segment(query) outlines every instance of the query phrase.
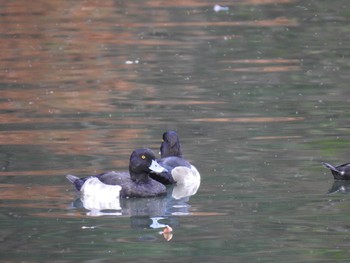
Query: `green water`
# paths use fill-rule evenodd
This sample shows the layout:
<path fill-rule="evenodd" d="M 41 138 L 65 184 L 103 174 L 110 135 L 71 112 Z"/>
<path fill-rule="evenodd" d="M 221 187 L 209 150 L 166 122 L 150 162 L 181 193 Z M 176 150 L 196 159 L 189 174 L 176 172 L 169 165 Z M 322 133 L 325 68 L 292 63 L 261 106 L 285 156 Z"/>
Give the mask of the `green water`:
<path fill-rule="evenodd" d="M 10 262 L 113 262 L 117 261 L 132 262 L 347 262 L 350 255 L 348 184 L 335 183 L 330 173 L 321 166 L 322 161 L 338 164 L 349 161 L 348 85 L 349 81 L 349 5 L 347 1 L 277 1 L 227 1 L 219 4 L 229 7 L 229 11 L 213 12 L 214 3 L 209 1 L 167 2 L 151 1 L 73 1 L 46 2 L 3 1 L 0 11 L 1 36 L 0 75 L 0 260 Z M 171 197 L 171 188 L 167 197 L 137 200 L 120 200 L 120 209 L 88 210 L 64 176 L 71 173 L 83 176 L 109 170 L 127 170 L 129 154 L 136 148 L 148 147 L 158 153 L 162 134 L 167 129 L 178 130 L 185 155 L 200 171 L 202 180 L 197 193 L 177 200 Z M 171 235 L 160 234 L 166 224 L 173 228 Z"/>

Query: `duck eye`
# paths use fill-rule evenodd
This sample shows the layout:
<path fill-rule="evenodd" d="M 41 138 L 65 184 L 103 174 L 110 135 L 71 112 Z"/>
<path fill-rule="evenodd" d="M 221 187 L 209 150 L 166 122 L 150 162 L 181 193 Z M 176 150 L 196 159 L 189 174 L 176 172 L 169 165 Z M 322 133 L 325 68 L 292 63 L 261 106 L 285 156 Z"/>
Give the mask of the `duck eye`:
<path fill-rule="evenodd" d="M 147 158 L 145 157 L 147 156 L 143 155 L 141 157 L 143 160 Z"/>

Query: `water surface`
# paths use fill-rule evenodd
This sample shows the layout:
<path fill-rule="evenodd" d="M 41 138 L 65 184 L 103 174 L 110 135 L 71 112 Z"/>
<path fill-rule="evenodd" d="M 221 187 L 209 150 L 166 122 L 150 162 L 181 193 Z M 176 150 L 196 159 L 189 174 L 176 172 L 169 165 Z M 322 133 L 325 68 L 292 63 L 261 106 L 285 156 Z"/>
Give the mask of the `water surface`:
<path fill-rule="evenodd" d="M 59 261 L 140 262 L 159 260 L 170 262 L 336 262 L 346 262 L 349 257 L 349 204 L 348 185 L 334 181 L 329 172 L 319 164 L 323 161 L 342 163 L 348 161 L 349 135 L 348 125 L 349 41 L 349 5 L 347 1 L 335 1 L 252 0 L 248 1 L 223 1 L 220 5 L 230 7 L 228 11 L 214 12 L 212 1 L 191 1 L 167 3 L 163 1 L 73 1 L 3 1 L 0 13 L 1 34 L 0 75 L 0 222 L 1 260 L 11 262 Z M 136 148 L 149 147 L 158 153 L 162 133 L 168 128 L 179 132 L 185 156 L 200 170 L 202 181 L 196 194 L 175 199 L 170 188 L 167 197 L 125 201 L 109 204 L 100 212 L 82 201 L 65 178 L 67 172 L 83 176 L 108 170 L 127 170 L 129 154 Z M 171 235 L 161 233 L 166 225 L 173 227 Z"/>

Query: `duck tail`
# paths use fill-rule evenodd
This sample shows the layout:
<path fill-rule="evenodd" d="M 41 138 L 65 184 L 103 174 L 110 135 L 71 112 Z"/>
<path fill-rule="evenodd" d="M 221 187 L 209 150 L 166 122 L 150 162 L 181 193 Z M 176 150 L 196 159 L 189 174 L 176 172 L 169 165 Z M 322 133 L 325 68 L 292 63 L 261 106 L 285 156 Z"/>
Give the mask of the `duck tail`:
<path fill-rule="evenodd" d="M 85 180 L 73 175 L 69 174 L 67 175 L 66 176 L 66 177 L 75 187 L 78 191 L 80 191 L 82 187 L 85 182 Z"/>
<path fill-rule="evenodd" d="M 331 170 L 332 171 L 339 173 L 340 172 L 337 168 L 330 164 L 325 162 L 322 162 L 323 166 L 326 168 Z"/>

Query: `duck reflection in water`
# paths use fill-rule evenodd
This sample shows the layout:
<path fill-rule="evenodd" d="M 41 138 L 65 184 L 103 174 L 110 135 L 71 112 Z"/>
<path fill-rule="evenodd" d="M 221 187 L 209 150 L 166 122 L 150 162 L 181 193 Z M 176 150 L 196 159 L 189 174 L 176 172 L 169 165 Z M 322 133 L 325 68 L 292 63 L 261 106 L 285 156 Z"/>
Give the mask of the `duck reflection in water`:
<path fill-rule="evenodd" d="M 168 186 L 168 194 L 165 196 L 149 198 L 108 198 L 104 197 L 99 199 L 95 196 L 91 195 L 82 195 L 72 203 L 72 207 L 77 208 L 83 208 L 90 211 L 86 213 L 89 216 L 146 216 L 152 217 L 178 215 L 190 215 L 188 201 L 189 203 L 190 196 L 182 194 L 190 193 L 191 189 L 189 190 L 185 189 L 180 186 Z M 174 190 L 176 192 L 174 198 Z"/>
<path fill-rule="evenodd" d="M 176 199 L 173 196 L 173 190 L 171 186 L 166 196 L 150 198 L 140 198 L 118 199 L 120 198 L 98 200 L 89 196 L 82 196 L 78 198 L 71 204 L 74 209 L 79 209 L 83 208 L 87 210 L 86 215 L 95 217 L 104 216 L 113 216 L 115 217 L 126 216 L 130 217 L 130 224 L 133 229 L 160 229 L 159 233 L 168 241 L 174 236 L 171 230 L 169 233 L 169 226 L 177 228 L 179 224 L 178 216 L 186 215 L 190 214 L 189 208 L 191 207 L 188 203 L 191 197 L 187 196 Z M 141 237 L 142 241 L 153 241 L 156 237 L 146 236 L 148 237 Z M 181 192 L 178 186 L 177 190 Z"/>
<path fill-rule="evenodd" d="M 188 215 L 192 213 L 188 210 L 191 206 L 188 204 L 191 196 L 181 196 L 181 194 L 190 192 L 190 190 L 183 189 L 179 186 L 169 186 L 167 196 L 148 198 L 140 198 L 118 199 L 120 198 L 96 200 L 96 197 L 91 196 L 82 196 L 79 198 L 72 204 L 74 208 L 85 208 L 87 211 L 86 215 L 95 217 L 104 216 L 112 216 L 116 217 L 123 216 L 129 216 L 130 220 L 131 228 L 136 229 L 159 229 L 156 235 L 148 235 L 140 237 L 140 241 L 148 242 L 156 240 L 158 234 L 163 236 L 167 241 L 171 240 L 174 234 L 171 229 L 174 228 L 179 227 L 179 220 L 178 216 Z M 175 198 L 173 197 L 174 193 L 174 189 L 176 191 Z"/>
<path fill-rule="evenodd" d="M 333 182 L 332 186 L 329 190 L 328 193 L 350 193 L 350 180 L 337 180 Z"/>

